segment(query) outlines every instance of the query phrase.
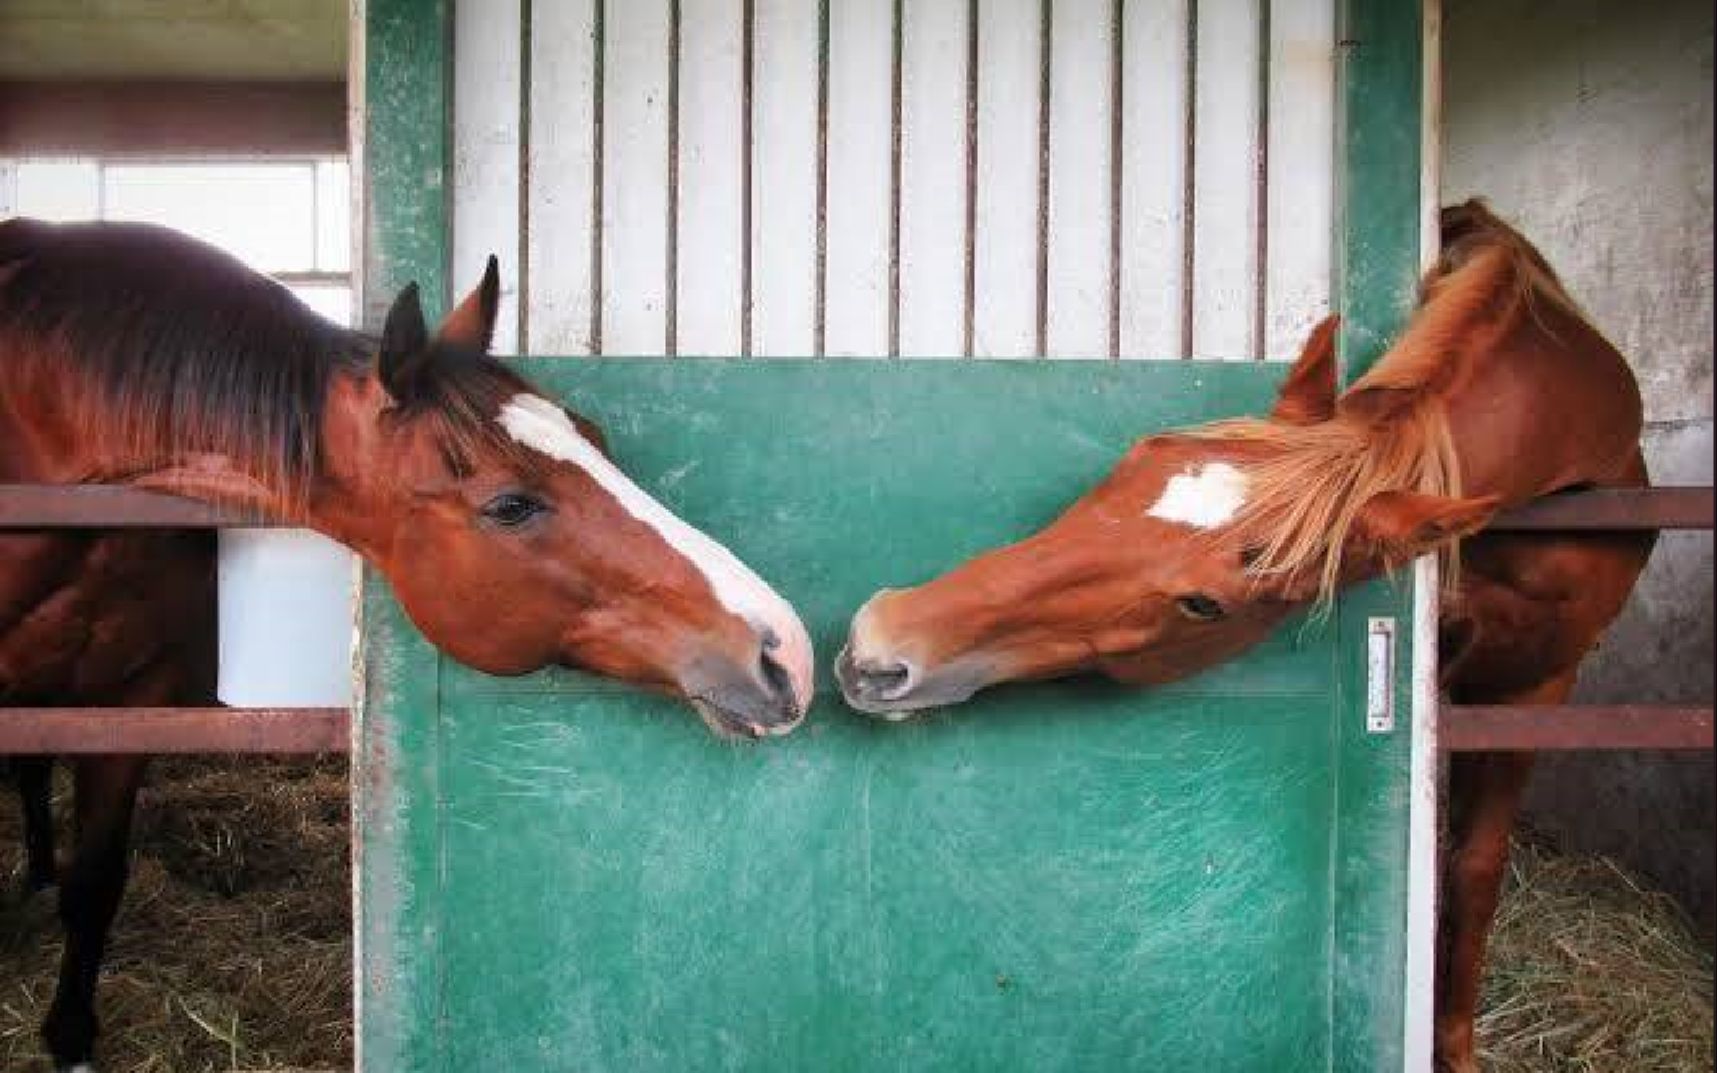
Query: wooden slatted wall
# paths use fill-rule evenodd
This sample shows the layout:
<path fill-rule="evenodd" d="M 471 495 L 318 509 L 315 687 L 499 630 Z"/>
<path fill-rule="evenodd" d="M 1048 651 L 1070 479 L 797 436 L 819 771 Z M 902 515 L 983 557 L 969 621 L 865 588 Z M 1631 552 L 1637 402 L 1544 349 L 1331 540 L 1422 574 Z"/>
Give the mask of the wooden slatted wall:
<path fill-rule="evenodd" d="M 1334 0 L 457 0 L 454 39 L 453 282 L 469 287 L 488 252 L 501 256 L 505 288 L 499 351 L 540 354 L 1153 358 L 1286 358 L 1330 304 L 1335 21 Z"/>

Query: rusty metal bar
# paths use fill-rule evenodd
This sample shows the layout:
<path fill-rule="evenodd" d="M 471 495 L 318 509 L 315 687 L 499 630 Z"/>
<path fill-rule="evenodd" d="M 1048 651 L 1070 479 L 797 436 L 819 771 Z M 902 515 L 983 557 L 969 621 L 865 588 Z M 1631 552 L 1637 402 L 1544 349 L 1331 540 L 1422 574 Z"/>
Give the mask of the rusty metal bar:
<path fill-rule="evenodd" d="M 281 524 L 245 511 L 212 506 L 195 500 L 119 486 L 0 484 L 0 530 L 11 528 L 198 528 L 270 526 Z"/>
<path fill-rule="evenodd" d="M 349 748 L 349 713 L 344 708 L 51 708 L 11 707 L 0 709 L 0 754 L 163 753 L 299 753 L 344 752 Z M 206 528 L 279 524 L 242 510 L 216 507 L 194 500 L 118 486 L 0 484 L 0 528 Z"/>
<path fill-rule="evenodd" d="M 1497 515 L 1488 528 L 1508 531 L 1585 530 L 1713 529 L 1713 489 L 1709 487 L 1659 487 L 1634 489 L 1598 489 L 1545 497 Z"/>
<path fill-rule="evenodd" d="M 1645 749 L 1713 749 L 1713 709 L 1709 707 L 1684 707 L 1641 705 L 1592 706 L 1488 706 L 1444 705 L 1440 710 L 1439 746 L 1444 752 Z"/>
<path fill-rule="evenodd" d="M 0 528 L 66 528 L 276 526 L 280 523 L 236 509 L 216 507 L 190 499 L 117 486 L 0 484 Z M 1502 512 L 1488 527 L 1491 531 L 1712 529 L 1714 512 L 1713 488 L 1688 486 L 1635 489 L 1601 489 L 1548 497 Z"/>
<path fill-rule="evenodd" d="M 0 708 L 0 755 L 14 754 L 325 753 L 345 752 L 349 749 L 350 715 L 345 708 L 174 708 L 128 707 L 120 708 Z"/>

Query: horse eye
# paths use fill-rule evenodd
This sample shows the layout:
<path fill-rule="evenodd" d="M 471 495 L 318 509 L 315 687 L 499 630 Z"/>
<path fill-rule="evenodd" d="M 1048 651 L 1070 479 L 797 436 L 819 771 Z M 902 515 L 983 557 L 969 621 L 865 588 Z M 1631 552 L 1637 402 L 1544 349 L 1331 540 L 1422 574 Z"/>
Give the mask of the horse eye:
<path fill-rule="evenodd" d="M 1222 618 L 1225 612 L 1222 606 L 1216 601 L 1202 594 L 1192 594 L 1176 598 L 1177 609 L 1188 618 L 1198 621 L 1212 621 Z"/>
<path fill-rule="evenodd" d="M 503 493 L 490 500 L 480 509 L 483 516 L 503 526 L 515 528 L 548 509 L 543 502 L 531 496 L 519 493 Z"/>

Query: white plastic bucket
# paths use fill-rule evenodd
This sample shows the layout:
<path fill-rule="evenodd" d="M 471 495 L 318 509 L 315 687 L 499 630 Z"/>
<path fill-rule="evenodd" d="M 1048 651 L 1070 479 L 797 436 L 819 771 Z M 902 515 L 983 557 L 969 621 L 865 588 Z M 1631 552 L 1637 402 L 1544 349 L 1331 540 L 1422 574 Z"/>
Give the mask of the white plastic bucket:
<path fill-rule="evenodd" d="M 349 707 L 352 697 L 353 602 L 356 577 L 352 552 L 318 533 L 296 529 L 222 529 L 218 539 L 219 699 L 229 705 L 251 707 Z"/>

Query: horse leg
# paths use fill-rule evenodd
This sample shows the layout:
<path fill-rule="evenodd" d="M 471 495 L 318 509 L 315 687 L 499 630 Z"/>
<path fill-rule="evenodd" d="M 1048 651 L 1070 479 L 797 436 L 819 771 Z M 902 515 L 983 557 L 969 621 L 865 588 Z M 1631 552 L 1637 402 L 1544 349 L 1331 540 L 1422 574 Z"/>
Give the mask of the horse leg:
<path fill-rule="evenodd" d="M 95 989 L 109 929 L 118 908 L 127 878 L 131 817 L 147 758 L 128 754 L 80 757 L 75 766 L 76 844 L 61 881 L 59 908 L 66 935 L 58 987 L 41 1032 L 58 1069 L 88 1069 L 98 1028 L 94 1007 Z"/>
<path fill-rule="evenodd" d="M 24 892 L 28 895 L 53 885 L 56 880 L 55 841 L 51 804 L 52 758 L 43 756 L 17 756 L 12 760 L 22 812 L 27 867 Z"/>
<path fill-rule="evenodd" d="M 1479 998 L 1485 950 L 1509 856 L 1510 839 L 1535 755 L 1527 752 L 1492 752 L 1453 755 L 1449 767 L 1449 841 L 1439 925 L 1437 964 L 1438 981 L 1435 1032 L 1438 1070 L 1442 1073 L 1478 1073 L 1473 1027 Z M 1572 672 L 1512 697 L 1486 698 L 1486 703 L 1555 704 L 1563 702 L 1572 688 L 1575 676 Z"/>

